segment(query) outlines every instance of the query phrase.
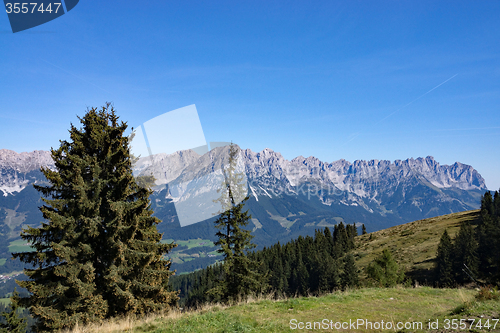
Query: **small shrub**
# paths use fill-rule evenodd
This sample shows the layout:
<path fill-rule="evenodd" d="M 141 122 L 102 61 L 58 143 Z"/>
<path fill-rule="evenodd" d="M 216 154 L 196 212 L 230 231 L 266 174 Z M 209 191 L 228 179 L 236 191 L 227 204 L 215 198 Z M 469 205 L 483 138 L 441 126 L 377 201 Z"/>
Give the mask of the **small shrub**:
<path fill-rule="evenodd" d="M 451 315 L 461 315 L 459 314 L 467 315 L 469 314 L 471 309 L 475 304 L 475 302 L 473 301 L 467 301 L 458 306 L 451 311 Z"/>
<path fill-rule="evenodd" d="M 476 294 L 476 299 L 479 301 L 494 300 L 499 300 L 500 298 L 500 292 L 497 287 L 485 286 L 486 287 L 481 287 L 477 295 Z"/>
<path fill-rule="evenodd" d="M 394 259 L 390 250 L 384 249 L 383 253 L 367 266 L 366 271 L 368 277 L 378 282 L 380 286 L 387 287 L 392 287 L 404 281 L 405 277 L 404 271 L 402 270 Z"/>
<path fill-rule="evenodd" d="M 411 230 L 405 230 L 403 231 L 402 231 L 400 235 L 404 237 L 404 236 L 408 236 L 413 234 L 413 231 Z"/>

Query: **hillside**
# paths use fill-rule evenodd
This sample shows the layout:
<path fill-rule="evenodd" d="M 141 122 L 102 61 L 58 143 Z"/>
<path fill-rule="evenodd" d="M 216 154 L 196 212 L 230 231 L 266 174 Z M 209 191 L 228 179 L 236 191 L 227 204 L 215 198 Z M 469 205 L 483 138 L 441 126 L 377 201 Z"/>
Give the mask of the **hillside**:
<path fill-rule="evenodd" d="M 364 272 L 364 268 L 378 256 L 379 256 L 384 249 L 388 248 L 393 252 L 394 256 L 398 263 L 404 267 L 410 277 L 417 280 L 421 283 L 432 280 L 431 276 L 437 249 L 440 239 L 446 228 L 452 239 L 457 233 L 461 223 L 465 221 L 469 221 L 474 225 L 479 217 L 479 210 L 472 210 L 435 217 L 408 223 L 356 237 L 356 247 L 354 253 L 358 267 Z"/>
<path fill-rule="evenodd" d="M 230 307 L 211 305 L 200 311 L 175 312 L 162 316 L 153 316 L 146 320 L 135 321 L 130 319 L 101 323 L 95 327 L 78 328 L 72 332 L 117 332 L 126 330 L 132 332 L 277 332 L 297 331 L 290 326 L 291 320 L 296 319 L 293 323 L 320 322 L 325 318 L 334 323 L 360 319 L 376 322 L 422 322 L 423 330 L 403 330 L 403 332 L 428 331 L 439 332 L 443 331 L 425 329 L 429 321 L 439 320 L 443 329 L 444 319 L 481 318 L 499 319 L 500 311 L 500 301 L 475 302 L 474 295 L 478 292 L 468 289 L 435 289 L 427 287 L 411 288 L 400 288 L 368 288 L 346 291 L 339 291 L 319 297 L 304 297 L 278 300 L 266 299 L 254 301 Z M 412 222 L 356 237 L 354 253 L 361 271 L 386 248 L 390 248 L 399 263 L 404 266 L 409 276 L 423 284 L 429 279 L 440 237 L 445 229 L 454 237 L 462 221 L 469 221 L 474 225 L 479 216 L 479 210 L 474 210 L 446 215 Z M 186 242 L 183 246 L 189 248 L 202 244 Z M 355 329 L 360 332 L 370 332 L 379 330 Z M 322 329 L 321 331 L 330 332 L 339 331 L 335 329 Z M 500 331 L 500 323 L 495 329 L 491 331 Z"/>
<path fill-rule="evenodd" d="M 306 332 L 318 331 L 327 332 L 393 332 L 398 330 L 391 329 L 367 329 L 362 325 L 353 329 L 336 329 L 334 324 L 341 325 L 345 322 L 360 320 L 369 321 L 374 325 L 384 322 L 384 328 L 388 325 L 407 324 L 416 328 L 421 324 L 422 329 L 413 329 L 399 330 L 401 332 L 452 332 L 452 330 L 443 330 L 446 319 L 481 319 L 483 325 L 489 318 L 492 332 L 500 332 L 500 323 L 493 329 L 494 322 L 490 320 L 500 318 L 500 301 L 491 300 L 477 303 L 474 299 L 475 291 L 464 289 L 434 289 L 426 287 L 417 288 L 391 288 L 385 289 L 371 288 L 337 292 L 319 297 L 303 297 L 275 301 L 270 299 L 254 301 L 230 307 L 214 305 L 198 311 L 180 313 L 175 312 L 161 316 L 154 316 L 142 321 L 125 320 L 103 323 L 89 327 L 80 327 L 71 332 L 148 332 L 152 333 L 185 332 L 253 332 L 260 333 L 301 331 Z M 429 320 L 434 323 L 438 320 L 439 330 L 428 329 Z M 308 321 L 312 326 L 316 322 L 316 328 L 306 329 Z M 319 325 L 324 323 L 325 319 L 329 327 Z M 471 322 L 464 321 L 468 328 Z"/>
<path fill-rule="evenodd" d="M 314 235 L 317 228 L 332 227 L 338 222 L 364 224 L 369 232 L 420 219 L 478 208 L 481 196 L 486 188 L 484 180 L 474 167 L 457 162 L 452 165 L 442 165 L 431 157 L 392 161 L 356 161 L 352 163 L 342 160 L 327 163 L 312 157 L 287 160 L 278 152 L 267 149 L 257 153 L 247 149 L 241 151 L 241 160 L 246 174 L 250 198 L 245 205 L 252 216 L 251 225 L 257 249 L 271 246 L 277 242 L 284 243 L 301 236 Z M 154 215 L 164 221 L 157 226 L 165 237 L 179 243 L 183 241 L 209 244 L 215 240 L 214 214 L 219 208 L 213 206 L 212 195 L 217 195 L 221 167 L 224 163 L 226 148 L 219 147 L 202 156 L 191 150 L 181 151 L 169 155 L 157 154 L 151 159 L 141 159 L 136 166 L 136 173 L 154 172 L 158 180 L 158 185 L 150 198 Z M 19 154 L 5 149 L 0 151 L 0 223 L 0 275 L 22 270 L 21 263 L 7 260 L 13 250 L 27 250 L 29 246 L 18 242 L 20 230 L 28 225 L 38 227 L 43 218 L 38 208 L 43 204 L 38 193 L 31 185 L 45 180 L 39 170 L 41 166 L 55 167 L 47 151 L 39 151 Z M 174 262 L 172 268 L 180 272 L 189 272 L 213 264 L 218 258 L 214 248 L 205 245 L 200 249 L 177 248 L 170 255 Z M 186 219 L 185 213 L 201 222 L 187 225 L 180 222 Z M 208 211 L 201 212 L 195 207 L 206 207 Z"/>
<path fill-rule="evenodd" d="M 451 165 L 443 165 L 431 157 L 391 161 L 370 160 L 349 162 L 344 160 L 325 162 L 311 156 L 307 158 L 300 156 L 292 160 L 287 160 L 278 152 L 268 149 L 258 152 L 243 148 L 240 155 L 241 171 L 245 173 L 250 199 L 246 204 L 252 215 L 252 225 L 258 246 L 270 246 L 278 241 L 284 242 L 302 235 L 312 235 L 316 227 L 331 226 L 339 222 L 364 224 L 369 232 L 416 220 L 456 212 L 479 208 L 480 198 L 486 188 L 484 178 L 471 166 L 457 162 Z M 172 154 L 160 154 L 138 160 L 134 170 L 136 175 L 153 173 L 157 179 L 155 193 L 151 196 L 153 212 L 164 222 L 159 225 L 159 230 L 174 240 L 205 239 L 214 234 L 212 217 L 219 209 L 213 202 L 221 182 L 222 168 L 227 158 L 227 147 L 218 147 L 201 156 L 191 150 L 180 151 Z M 46 181 L 39 170 L 41 166 L 55 168 L 48 151 L 39 151 L 20 154 L 3 149 L 0 153 L 0 207 L 0 236 L 9 241 L 17 239 L 22 225 L 38 226 L 43 217 L 37 208 L 42 204 L 39 193 L 30 185 Z"/>

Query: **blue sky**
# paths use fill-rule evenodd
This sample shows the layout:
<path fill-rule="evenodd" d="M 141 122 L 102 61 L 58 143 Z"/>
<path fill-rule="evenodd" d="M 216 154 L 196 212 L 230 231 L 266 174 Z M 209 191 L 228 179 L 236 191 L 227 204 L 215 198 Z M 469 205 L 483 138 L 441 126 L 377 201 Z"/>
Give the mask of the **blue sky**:
<path fill-rule="evenodd" d="M 226 1 L 81 1 L 72 11 L 53 21 L 26 31 L 12 34 L 6 13 L 0 16 L 0 147 L 17 151 L 47 150 L 59 145 L 59 139 L 66 139 L 69 126 L 90 107 L 112 102 L 122 119 L 135 126 L 168 111 L 195 103 L 207 141 L 232 141 L 257 152 L 268 147 L 291 159 L 300 155 L 317 157 L 323 161 L 369 159 L 390 160 L 432 156 L 443 165 L 458 161 L 471 165 L 481 173 L 490 189 L 500 189 L 499 155 L 500 121 L 500 2 L 424 1 Z"/>

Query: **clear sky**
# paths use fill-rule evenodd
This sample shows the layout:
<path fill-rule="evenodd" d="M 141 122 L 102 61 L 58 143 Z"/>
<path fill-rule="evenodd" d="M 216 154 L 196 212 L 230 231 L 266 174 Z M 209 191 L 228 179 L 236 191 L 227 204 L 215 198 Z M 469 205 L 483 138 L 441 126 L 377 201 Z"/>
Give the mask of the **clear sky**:
<path fill-rule="evenodd" d="M 0 14 L 0 147 L 17 151 L 47 150 L 59 146 L 59 139 L 66 139 L 69 126 L 90 107 L 112 102 L 121 118 L 134 127 L 168 111 L 195 103 L 207 141 L 231 141 L 257 152 L 267 147 L 280 152 L 289 160 L 300 155 L 317 157 L 323 161 L 368 159 L 389 160 L 434 156 L 442 165 L 458 161 L 471 165 L 482 174 L 489 189 L 500 189 L 500 1 L 234 1 L 96 1 L 82 0 L 73 10 L 53 21 L 26 31 L 13 34 L 6 14 Z"/>

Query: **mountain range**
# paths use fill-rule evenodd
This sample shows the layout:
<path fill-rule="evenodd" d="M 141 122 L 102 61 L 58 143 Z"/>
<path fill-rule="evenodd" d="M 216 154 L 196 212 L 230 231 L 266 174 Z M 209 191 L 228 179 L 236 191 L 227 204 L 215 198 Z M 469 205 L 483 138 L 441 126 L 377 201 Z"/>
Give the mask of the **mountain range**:
<path fill-rule="evenodd" d="M 307 158 L 300 156 L 288 161 L 278 152 L 268 149 L 258 152 L 246 149 L 240 150 L 239 159 L 240 166 L 246 177 L 249 199 L 246 204 L 252 216 L 252 228 L 256 243 L 262 247 L 301 235 L 312 234 L 316 228 L 333 225 L 340 222 L 364 224 L 369 232 L 415 220 L 478 208 L 480 204 L 480 198 L 486 189 L 485 181 L 473 167 L 457 162 L 452 165 L 441 165 L 432 157 L 391 161 L 383 160 L 353 161 L 340 160 L 328 163 L 311 156 Z M 152 208 L 161 220 L 159 230 L 166 233 L 164 237 L 174 239 L 213 238 L 213 226 L 214 214 L 206 214 L 204 221 L 181 227 L 177 213 L 181 201 L 196 203 L 192 198 L 214 192 L 220 185 L 221 170 L 227 161 L 228 146 L 216 148 L 202 156 L 191 150 L 180 151 L 169 155 L 159 154 L 141 159 L 134 165 L 134 175 L 154 173 L 157 185 L 152 196 Z M 11 229 L 10 238 L 15 237 L 23 224 L 38 224 L 42 219 L 37 207 L 41 205 L 39 195 L 30 184 L 45 181 L 39 170 L 41 166 L 55 168 L 49 151 L 36 151 L 29 153 L 17 153 L 3 148 L 0 152 L 0 206 L 4 213 L 0 215 L 0 223 L 8 225 Z M 174 189 L 181 194 L 172 195 Z"/>

